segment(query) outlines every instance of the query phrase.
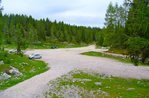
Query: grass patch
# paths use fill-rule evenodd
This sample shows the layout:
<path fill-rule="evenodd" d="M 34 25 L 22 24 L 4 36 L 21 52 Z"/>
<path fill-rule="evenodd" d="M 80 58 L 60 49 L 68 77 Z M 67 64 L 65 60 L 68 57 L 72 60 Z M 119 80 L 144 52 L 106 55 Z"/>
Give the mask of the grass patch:
<path fill-rule="evenodd" d="M 122 62 L 126 63 L 130 63 L 133 64 L 130 59 L 131 58 L 123 58 L 110 56 L 102 53 L 101 52 L 89 51 L 90 52 L 85 52 L 80 54 L 90 56 L 103 57 L 108 58 Z M 148 66 L 149 66 L 149 64 L 144 64 L 141 62 L 140 62 L 137 64 L 143 66 L 141 65 L 145 66 L 143 65 Z"/>
<path fill-rule="evenodd" d="M 86 46 L 86 44 L 81 43 L 83 44 L 77 44 L 76 42 L 76 44 L 65 42 L 55 42 L 47 43 L 37 42 L 39 43 L 34 43 L 27 46 L 27 48 L 32 49 L 51 49 L 64 48 L 74 48 Z M 8 48 L 16 48 L 16 45 L 14 44 L 8 44 L 10 45 L 6 45 L 3 47 Z"/>
<path fill-rule="evenodd" d="M 112 49 L 114 48 L 108 50 L 110 51 L 107 52 L 112 53 L 119 54 L 128 55 L 128 51 L 125 49 L 114 49 L 116 48 Z"/>
<path fill-rule="evenodd" d="M 116 60 L 127 63 L 131 63 L 131 60 L 129 58 L 125 58 L 124 60 L 124 58 L 120 58 L 107 55 L 104 54 L 100 52 L 91 51 L 87 52 L 81 53 L 82 55 L 93 56 L 100 57 L 104 57 Z"/>
<path fill-rule="evenodd" d="M 29 48 L 34 49 L 49 49 L 62 48 L 73 48 L 85 46 L 85 44 L 75 44 L 64 42 L 55 42 L 51 43 L 37 43 L 29 46 Z"/>
<path fill-rule="evenodd" d="M 149 80 L 144 80 L 128 79 L 120 78 L 109 76 L 102 75 L 96 74 L 91 74 L 83 72 L 79 72 L 64 76 L 63 77 L 56 80 L 50 83 L 49 82 L 50 87 L 49 91 L 45 92 L 47 97 L 52 96 L 64 97 L 65 98 L 67 94 L 67 97 L 70 97 L 75 96 L 73 97 L 80 96 L 82 98 L 103 98 L 101 97 L 110 98 L 148 98 L 149 96 L 148 92 L 149 90 Z M 51 86 L 53 86 L 52 88 L 51 90 Z"/>
<path fill-rule="evenodd" d="M 5 64 L 4 65 L 0 65 L 0 73 L 7 71 L 10 67 L 11 66 L 12 66 L 18 69 L 23 75 L 24 76 L 16 77 L 12 76 L 9 80 L 1 81 L 0 82 L 0 90 L 3 90 L 7 88 L 17 84 L 18 83 L 30 78 L 36 75 L 46 71 L 48 70 L 47 64 L 42 61 L 33 60 L 29 60 L 28 57 L 24 56 L 25 55 L 21 56 L 14 54 L 5 54 L 5 57 L 2 58 L 2 55 L 0 58 L 4 60 Z"/>

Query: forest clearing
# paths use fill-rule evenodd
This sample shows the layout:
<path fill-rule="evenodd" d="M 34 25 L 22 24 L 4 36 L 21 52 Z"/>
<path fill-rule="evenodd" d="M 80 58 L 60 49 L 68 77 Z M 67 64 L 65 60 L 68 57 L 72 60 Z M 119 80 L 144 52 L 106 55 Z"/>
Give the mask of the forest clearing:
<path fill-rule="evenodd" d="M 148 98 L 149 84 L 149 0 L 73 0 L 29 0 L 0 0 L 0 98 Z"/>
<path fill-rule="evenodd" d="M 38 50 L 31 50 L 26 52 L 27 54 L 36 53 L 41 53 L 43 56 L 42 60 L 46 62 L 50 68 L 49 70 L 44 73 L 43 73 L 25 81 L 18 84 L 17 85 L 10 88 L 1 93 L 0 94 L 2 98 L 8 98 L 12 97 L 19 98 L 25 98 L 30 97 L 28 98 L 41 97 L 45 97 L 44 92 L 46 92 L 48 86 L 47 85 L 49 82 L 50 81 L 69 73 L 70 72 L 74 70 L 80 70 L 85 71 L 89 73 L 95 73 L 101 75 L 124 78 L 124 80 L 120 80 L 123 81 L 125 81 L 131 79 L 136 79 L 136 81 L 143 81 L 143 80 L 140 79 L 145 79 L 144 81 L 147 81 L 144 83 L 148 83 L 147 79 L 149 79 L 149 67 L 141 66 L 138 67 L 133 65 L 133 64 L 122 63 L 117 61 L 106 58 L 98 57 L 94 57 L 86 56 L 79 54 L 88 51 L 96 51 L 100 52 L 105 50 L 103 49 L 95 49 L 95 47 L 93 44 L 92 46 L 79 48 L 56 49 Z M 148 90 L 149 88 L 146 86 L 148 88 L 144 88 L 144 90 Z M 141 96 L 143 95 L 140 92 Z M 124 87 L 126 85 L 125 83 Z"/>

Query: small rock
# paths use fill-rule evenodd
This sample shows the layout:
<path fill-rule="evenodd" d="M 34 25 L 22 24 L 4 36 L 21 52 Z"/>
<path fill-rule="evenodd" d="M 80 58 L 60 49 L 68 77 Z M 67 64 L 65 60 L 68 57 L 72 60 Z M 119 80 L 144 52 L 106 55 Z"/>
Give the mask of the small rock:
<path fill-rule="evenodd" d="M 22 76 L 23 74 L 17 69 L 11 66 L 10 65 L 11 70 L 10 68 L 9 73 L 13 75 L 19 77 L 17 76 Z"/>
<path fill-rule="evenodd" d="M 102 91 L 102 95 L 107 96 L 108 96 L 110 95 L 106 92 Z"/>
<path fill-rule="evenodd" d="M 0 81 L 9 79 L 10 78 L 12 77 L 6 73 L 2 73 L 1 75 L 0 73 Z"/>
<path fill-rule="evenodd" d="M 95 85 L 102 85 L 102 83 L 100 82 L 95 82 Z"/>
<path fill-rule="evenodd" d="M 89 82 L 93 80 L 89 79 L 83 79 L 79 78 L 75 78 L 74 77 L 73 82 L 77 81 L 78 82 L 83 82 L 81 81 L 85 82 Z"/>
<path fill-rule="evenodd" d="M 127 90 L 131 91 L 129 90 L 135 90 L 135 88 L 128 88 Z"/>
<path fill-rule="evenodd" d="M 107 88 L 111 88 L 108 86 L 104 87 Z"/>
<path fill-rule="evenodd" d="M 3 65 L 4 63 L 4 61 L 0 61 L 0 65 Z"/>
<path fill-rule="evenodd" d="M 90 79 L 82 79 L 82 81 L 89 82 L 93 80 Z"/>
<path fill-rule="evenodd" d="M 82 80 L 81 84 L 85 84 Z"/>
<path fill-rule="evenodd" d="M 25 66 L 26 65 L 28 65 L 28 63 L 22 62 L 24 63 L 20 63 Z"/>

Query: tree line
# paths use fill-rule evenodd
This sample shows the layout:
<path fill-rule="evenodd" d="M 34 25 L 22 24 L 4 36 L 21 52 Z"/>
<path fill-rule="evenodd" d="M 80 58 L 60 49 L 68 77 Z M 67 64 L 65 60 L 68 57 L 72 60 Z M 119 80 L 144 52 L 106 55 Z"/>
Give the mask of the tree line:
<path fill-rule="evenodd" d="M 26 48 L 28 47 L 28 45 L 39 43 L 51 43 L 56 41 L 56 42 L 81 43 L 87 43 L 85 44 L 95 43 L 100 46 L 109 46 L 111 50 L 112 49 L 126 49 L 131 58 L 133 62 L 137 65 L 139 59 L 141 58 L 143 63 L 146 60 L 144 59 L 149 58 L 149 1 L 147 0 L 124 0 L 124 1 L 123 5 L 114 4 L 110 3 L 107 9 L 107 11 L 105 17 L 105 27 L 101 29 L 99 28 L 95 28 L 65 24 L 64 22 L 50 21 L 48 18 L 44 19 L 38 19 L 40 20 L 35 19 L 31 16 L 21 15 L 16 15 L 12 14 L 8 15 L 2 15 L 2 7 L 0 10 L 0 47 L 4 44 L 16 44 L 18 52 L 19 51 L 21 51 L 21 47 Z"/>
<path fill-rule="evenodd" d="M 147 57 L 149 57 L 149 17 L 149 1 L 147 0 L 124 0 L 124 1 L 123 5 L 117 5 L 119 4 L 112 5 L 114 4 L 110 3 L 107 9 L 107 11 L 105 19 L 105 27 L 102 31 L 104 35 L 104 40 L 102 44 L 102 45 L 109 46 L 112 48 L 124 49 L 128 49 L 127 50 L 133 62 L 137 65 L 139 59 L 142 58 L 143 63 Z M 143 52 L 147 51 L 146 52 L 146 53 Z"/>
<path fill-rule="evenodd" d="M 20 51 L 21 47 L 25 48 L 30 44 L 35 44 L 40 42 L 47 43 L 53 42 L 55 41 L 60 42 L 77 43 L 77 44 L 84 43 L 88 44 L 90 43 L 97 42 L 100 38 L 100 28 L 96 28 L 80 26 L 66 24 L 63 22 L 59 22 L 55 21 L 53 22 L 48 19 L 38 19 L 40 20 L 35 19 L 31 16 L 21 15 L 16 15 L 12 14 L 8 15 L 2 15 L 2 12 L 0 15 L 0 37 L 0 44 L 14 44 L 14 42 L 17 46 L 18 51 Z"/>

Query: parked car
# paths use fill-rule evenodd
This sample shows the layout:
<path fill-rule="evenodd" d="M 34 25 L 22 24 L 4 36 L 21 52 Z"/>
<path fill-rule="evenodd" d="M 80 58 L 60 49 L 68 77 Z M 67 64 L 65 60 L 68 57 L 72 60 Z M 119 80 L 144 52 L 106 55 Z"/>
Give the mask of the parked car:
<path fill-rule="evenodd" d="M 17 53 L 17 50 L 16 49 L 12 49 L 7 52 L 9 53 Z"/>
<path fill-rule="evenodd" d="M 29 59 L 41 59 L 43 57 L 39 54 L 31 54 L 30 56 L 29 54 Z"/>
<path fill-rule="evenodd" d="M 17 49 L 12 49 L 7 52 L 9 53 L 17 53 Z M 21 53 L 23 53 L 25 52 L 21 50 Z"/>

